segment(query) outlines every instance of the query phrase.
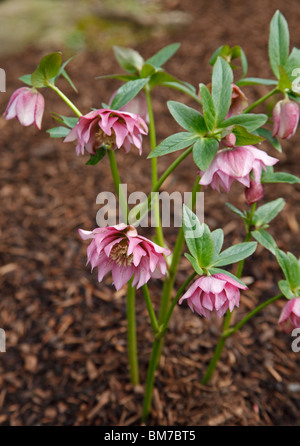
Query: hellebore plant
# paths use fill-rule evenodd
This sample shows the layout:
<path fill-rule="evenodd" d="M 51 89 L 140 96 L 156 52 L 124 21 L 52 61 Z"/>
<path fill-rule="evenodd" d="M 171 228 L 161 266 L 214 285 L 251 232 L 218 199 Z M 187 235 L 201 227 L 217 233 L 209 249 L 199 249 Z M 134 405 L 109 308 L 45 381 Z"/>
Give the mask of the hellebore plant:
<path fill-rule="evenodd" d="M 48 86 L 72 109 L 73 116 L 54 115 L 61 125 L 48 130 L 51 138 L 64 138 L 64 143 L 76 141 L 76 155 L 89 155 L 88 165 L 95 165 L 108 155 L 113 181 L 121 206 L 124 222 L 106 227 L 98 227 L 92 230 L 78 229 L 81 239 L 92 239 L 87 249 L 87 258 L 92 268 L 97 267 L 99 283 L 107 273 L 111 273 L 114 287 L 118 290 L 127 285 L 128 350 L 131 382 L 136 386 L 139 382 L 139 370 L 135 321 L 135 289 L 142 288 L 153 332 L 153 346 L 148 371 L 141 420 L 146 420 L 150 412 L 155 375 L 172 312 L 177 304 L 189 306 L 192 311 L 208 319 L 213 311 L 220 318 L 224 316 L 223 329 L 202 383 L 208 383 L 216 367 L 226 341 L 250 319 L 268 305 L 281 298 L 288 299 L 279 318 L 279 324 L 287 332 L 300 327 L 300 265 L 296 257 L 279 249 L 274 239 L 266 229 L 286 204 L 282 198 L 257 206 L 264 195 L 264 189 L 270 183 L 300 184 L 300 179 L 289 173 L 273 171 L 278 159 L 269 155 L 261 148 L 255 147 L 266 141 L 279 151 L 283 150 L 277 137 L 284 139 L 292 137 L 297 129 L 299 117 L 300 88 L 294 74 L 300 67 L 300 49 L 294 48 L 290 53 L 288 24 L 282 14 L 278 10 L 271 21 L 269 40 L 269 60 L 275 79 L 247 78 L 247 59 L 241 47 L 224 45 L 218 48 L 211 58 L 212 76 L 210 85 L 199 84 L 198 95 L 196 88 L 165 71 L 163 66 L 180 47 L 177 43 L 169 45 L 145 61 L 134 49 L 114 47 L 116 59 L 127 74 L 110 76 L 125 82 L 106 103 L 95 104 L 98 108 L 88 111 L 83 115 L 56 85 L 57 78 L 61 76 L 75 88 L 66 70 L 68 61 L 62 63 L 61 53 L 53 53 L 44 57 L 35 71 L 20 78 L 28 86 L 20 88 L 12 95 L 4 115 L 8 119 L 15 117 L 25 126 L 34 124 L 40 129 L 45 100 L 39 90 Z M 187 157 L 198 166 L 199 174 L 195 179 L 190 203 L 182 208 L 182 222 L 174 248 L 167 247 L 161 221 L 160 203 L 149 194 L 145 202 L 129 210 L 122 188 L 117 165 L 118 149 L 123 149 L 127 153 L 133 145 L 142 153 L 143 141 L 149 133 L 152 192 L 158 192 L 166 179 Z M 224 234 L 221 228 L 212 231 L 194 212 L 198 192 L 202 186 L 229 191 L 234 181 L 241 183 L 245 191 L 245 210 L 239 210 L 229 203 L 228 207 L 242 219 L 246 230 L 245 241 L 223 250 Z M 245 260 L 255 252 L 258 243 L 273 254 L 286 278 L 278 282 L 279 293 L 258 305 L 235 325 L 231 327 L 231 316 L 242 300 L 246 286 L 241 279 Z M 176 101 L 169 101 L 167 105 L 170 113 L 183 130 L 169 136 L 157 145 L 151 91 L 159 87 L 179 90 L 196 103 L 194 108 Z M 181 285 L 172 299 L 178 266 L 185 242 L 188 250 L 185 254 L 194 271 Z M 155 218 L 155 243 L 140 234 L 139 222 L 151 209 Z M 264 85 L 273 89 L 250 105 L 242 87 L 250 85 Z M 148 283 L 152 278 L 163 279 L 160 307 L 157 314 L 152 302 Z M 273 118 L 252 111 L 276 94 L 282 97 L 273 108 Z M 158 179 L 158 166 L 159 157 L 183 150 Z M 236 63 L 241 65 L 241 78 L 234 79 Z M 133 210 L 141 218 L 132 223 L 129 217 Z M 236 264 L 235 275 L 223 268 Z M 273 121 L 273 131 L 264 126 Z"/>

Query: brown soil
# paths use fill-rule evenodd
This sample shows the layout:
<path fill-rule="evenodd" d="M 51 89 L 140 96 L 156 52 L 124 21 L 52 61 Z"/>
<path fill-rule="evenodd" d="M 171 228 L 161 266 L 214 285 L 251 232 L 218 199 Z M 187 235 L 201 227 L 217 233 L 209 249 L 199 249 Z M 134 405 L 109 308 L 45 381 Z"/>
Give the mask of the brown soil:
<path fill-rule="evenodd" d="M 96 195 L 103 190 L 114 190 L 106 159 L 94 168 L 85 165 L 86 157 L 77 157 L 72 144 L 63 144 L 32 128 L 22 128 L 15 120 L 8 122 L 0 118 L 0 192 L 1 200 L 0 233 L 0 281 L 1 287 L 0 326 L 7 331 L 7 352 L 0 357 L 0 425 L 139 425 L 142 399 L 142 386 L 134 390 L 130 384 L 127 363 L 125 289 L 115 293 L 110 275 L 101 285 L 85 266 L 87 245 L 78 238 L 77 228 L 95 228 Z M 211 384 L 205 387 L 200 382 L 217 340 L 222 321 L 214 317 L 209 321 L 192 314 L 187 307 L 176 308 L 167 334 L 160 368 L 156 376 L 153 409 L 149 425 L 299 425 L 300 403 L 300 353 L 292 353 L 291 339 L 276 326 L 283 300 L 264 310 L 228 342 Z M 156 38 L 136 48 L 147 58 L 167 43 L 182 42 L 181 50 L 165 67 L 175 75 L 197 86 L 199 82 L 208 82 L 211 70 L 208 61 L 213 51 L 223 43 L 242 45 L 249 59 L 249 76 L 267 77 L 271 75 L 267 59 L 268 24 L 277 7 L 284 13 L 290 25 L 292 44 L 299 46 L 300 37 L 299 24 L 300 9 L 297 1 L 185 1 L 167 0 L 165 8 L 186 10 L 194 18 L 189 28 Z M 119 85 L 117 81 L 94 81 L 95 76 L 119 71 L 111 53 L 95 53 L 81 53 L 70 65 L 69 71 L 80 93 L 76 96 L 62 81 L 61 85 L 84 112 L 106 100 Z M 244 273 L 251 285 L 243 295 L 241 306 L 233 318 L 237 322 L 250 308 L 279 292 L 276 283 L 283 276 L 270 253 L 259 248 L 251 262 L 246 262 Z M 283 195 L 287 204 L 269 229 L 281 248 L 299 254 L 299 210 L 300 188 L 287 185 L 265 187 L 264 203 Z M 240 207 L 244 206 L 243 187 L 235 184 L 229 195 L 205 190 L 205 218 L 211 229 L 222 227 L 226 235 L 226 246 L 244 239 L 244 225 L 223 205 L 227 200 Z M 127 157 L 120 151 L 117 156 L 123 182 L 128 184 L 129 191 L 151 189 L 147 143 L 141 160 L 133 149 Z M 20 85 L 17 77 L 33 70 L 42 55 L 38 50 L 28 49 L 25 53 L 0 61 L 7 74 L 9 92 L 0 94 L 0 107 L 3 112 L 11 92 Z M 144 384 L 151 348 L 152 334 L 142 294 L 137 292 L 138 339 L 141 379 Z M 158 88 L 153 94 L 159 141 L 179 128 L 169 115 L 164 101 L 171 98 L 193 104 L 176 92 Z M 280 157 L 279 169 L 300 175 L 298 156 L 300 141 L 299 132 L 292 140 L 284 143 L 284 153 L 280 155 L 265 144 L 268 154 Z M 164 185 L 165 190 L 190 191 L 197 171 L 189 158 Z M 70 113 L 51 91 L 45 91 L 46 109 L 43 130 L 55 125 L 49 112 Z M 177 289 L 191 271 L 187 261 L 182 260 L 176 282 Z M 161 281 L 151 281 L 150 288 L 156 309 L 158 309 Z M 251 101 L 268 89 L 248 87 L 245 91 Z M 164 170 L 174 155 L 159 160 L 160 173 Z M 166 233 L 170 246 L 174 243 L 176 232 L 172 227 Z"/>

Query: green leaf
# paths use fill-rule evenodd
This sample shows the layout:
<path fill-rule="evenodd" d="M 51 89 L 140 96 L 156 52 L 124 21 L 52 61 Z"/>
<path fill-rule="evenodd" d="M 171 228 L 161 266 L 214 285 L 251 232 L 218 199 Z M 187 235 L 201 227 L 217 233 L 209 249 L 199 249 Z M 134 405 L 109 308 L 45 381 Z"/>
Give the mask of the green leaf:
<path fill-rule="evenodd" d="M 280 79 L 278 85 L 278 89 L 282 91 L 283 92 L 288 89 L 289 91 L 292 87 L 292 84 L 287 73 L 283 67 L 281 66 L 278 67 L 279 71 Z"/>
<path fill-rule="evenodd" d="M 233 205 L 227 202 L 225 203 L 228 208 L 233 212 L 238 215 L 243 219 L 247 218 L 246 217 L 246 215 L 241 211 Z"/>
<path fill-rule="evenodd" d="M 289 285 L 288 281 L 284 280 L 282 280 L 278 282 L 278 285 L 280 290 L 285 297 L 290 300 L 291 298 L 292 300 L 295 296 L 294 292 L 291 290 Z"/>
<path fill-rule="evenodd" d="M 89 160 L 84 164 L 88 165 L 95 165 L 103 159 L 107 151 L 107 150 L 106 146 L 102 146 L 96 150 L 96 154 L 95 155 L 91 155 Z"/>
<path fill-rule="evenodd" d="M 214 105 L 212 98 L 208 89 L 204 84 L 200 84 L 199 86 L 200 90 L 200 94 L 202 102 L 203 108 L 204 120 L 205 118 L 206 125 L 209 131 L 213 131 L 215 127 L 216 123 L 216 113 Z"/>
<path fill-rule="evenodd" d="M 203 118 L 200 112 L 179 102 L 173 101 L 168 101 L 167 104 L 169 110 L 173 117 L 181 127 L 190 132 L 202 135 L 206 133 L 207 129 Z"/>
<path fill-rule="evenodd" d="M 269 79 L 258 78 L 254 77 L 249 77 L 247 78 L 243 78 L 236 82 L 236 85 L 240 86 L 257 85 L 263 85 L 270 86 L 277 85 L 278 83 L 278 81 Z"/>
<path fill-rule="evenodd" d="M 241 281 L 241 280 L 231 273 L 226 270 L 219 268 L 211 267 L 207 269 L 210 274 L 224 274 L 238 282 L 240 284 L 244 286 L 246 285 Z"/>
<path fill-rule="evenodd" d="M 19 76 L 19 80 L 20 80 L 27 85 L 32 86 L 31 78 L 31 74 L 28 74 L 24 75 L 20 77 Z"/>
<path fill-rule="evenodd" d="M 250 256 L 256 250 L 257 244 L 256 242 L 243 242 L 245 243 L 240 243 L 229 248 L 220 253 L 217 260 L 213 263 L 213 266 L 223 266 L 234 263 L 238 262 Z"/>
<path fill-rule="evenodd" d="M 70 133 L 70 129 L 66 127 L 60 126 L 59 126 L 47 130 L 47 133 L 49 133 L 51 138 L 58 138 L 65 137 Z"/>
<path fill-rule="evenodd" d="M 135 73 L 139 72 L 142 68 L 144 63 L 144 60 L 142 56 L 136 51 L 130 48 L 127 48 L 118 46 L 114 46 L 113 49 L 116 58 L 121 67 L 123 68 L 127 71 L 131 73 Z"/>
<path fill-rule="evenodd" d="M 164 140 L 149 154 L 148 159 L 151 158 L 158 157 L 164 155 L 192 146 L 199 137 L 194 134 L 187 132 L 177 133 L 172 135 L 168 137 Z"/>
<path fill-rule="evenodd" d="M 300 290 L 300 266 L 297 258 L 290 252 L 286 253 L 283 251 L 277 248 L 275 252 L 277 260 L 287 280 L 292 291 L 298 293 Z"/>
<path fill-rule="evenodd" d="M 197 260 L 200 267 L 205 267 L 209 265 L 212 259 L 214 250 L 213 241 L 211 234 L 207 225 L 203 223 L 201 224 L 197 217 L 188 207 L 184 205 L 183 210 L 183 227 L 185 239 L 188 247 L 193 257 Z"/>
<path fill-rule="evenodd" d="M 54 52 L 43 57 L 37 69 L 32 73 L 31 78 L 32 85 L 37 88 L 46 87 L 48 86 L 50 81 L 58 74 L 61 66 L 62 59 L 60 53 Z"/>
<path fill-rule="evenodd" d="M 273 72 L 278 79 L 280 78 L 279 65 L 284 66 L 287 61 L 289 54 L 289 31 L 287 22 L 283 15 L 277 10 L 274 15 L 272 19 L 270 24 L 269 45 L 269 54 L 270 64 Z"/>
<path fill-rule="evenodd" d="M 300 182 L 300 178 L 292 174 L 287 173 L 283 172 L 274 172 L 272 167 L 267 167 L 267 172 L 263 171 L 262 172 L 261 183 L 282 183 L 295 184 L 299 184 Z"/>
<path fill-rule="evenodd" d="M 211 260 L 215 260 L 218 256 L 222 248 L 224 240 L 224 235 L 223 230 L 219 228 L 219 229 L 214 230 L 211 234 L 211 236 L 213 240 L 214 250 L 213 255 L 213 259 Z"/>
<path fill-rule="evenodd" d="M 235 145 L 238 146 L 252 145 L 257 144 L 265 140 L 264 139 L 264 138 L 253 134 L 247 131 L 244 127 L 236 125 L 233 130 L 233 134 L 234 133 L 236 137 L 236 141 Z"/>
<path fill-rule="evenodd" d="M 240 53 L 242 68 L 242 76 L 245 76 L 247 74 L 248 68 L 248 63 L 247 58 L 242 48 L 240 48 Z"/>
<path fill-rule="evenodd" d="M 153 75 L 153 74 L 157 72 L 155 67 L 152 65 L 145 63 L 142 68 L 140 73 L 140 77 L 143 78 L 149 77 Z"/>
<path fill-rule="evenodd" d="M 300 49 L 294 47 L 291 52 L 284 67 L 285 70 L 291 81 L 294 81 L 297 76 L 299 76 L 300 68 Z M 299 93 L 299 88 L 298 91 Z"/>
<path fill-rule="evenodd" d="M 222 128 L 229 127 L 235 125 L 239 125 L 244 127 L 250 132 L 251 132 L 257 129 L 266 123 L 267 119 L 268 119 L 266 115 L 262 114 L 258 114 L 244 113 L 246 114 L 235 115 L 227 119 L 218 125 Z"/>
<path fill-rule="evenodd" d="M 142 89 L 145 86 L 149 79 L 147 78 L 142 78 L 144 79 L 139 79 L 131 81 L 129 81 L 120 87 L 113 100 L 111 106 L 111 108 L 115 110 L 119 109 L 125 105 L 137 95 Z"/>
<path fill-rule="evenodd" d="M 232 88 L 233 76 L 232 71 L 228 63 L 222 58 L 219 56 L 213 68 L 212 81 L 212 97 L 215 108 L 218 123 L 224 119 L 227 114 L 231 104 L 232 92 Z"/>
<path fill-rule="evenodd" d="M 260 128 L 256 130 L 256 133 L 264 138 L 266 138 L 270 143 L 277 151 L 282 152 L 282 148 L 280 143 L 277 138 L 272 136 L 272 132 L 268 130 L 263 128 Z"/>
<path fill-rule="evenodd" d="M 62 123 L 66 125 L 67 127 L 72 128 L 78 123 L 79 119 L 79 117 L 69 117 L 54 113 L 53 114 L 53 118 Z"/>
<path fill-rule="evenodd" d="M 209 62 L 210 65 L 214 65 L 216 61 L 219 56 L 225 58 L 229 56 L 230 56 L 231 51 L 229 45 L 222 45 L 214 52 Z"/>
<path fill-rule="evenodd" d="M 200 275 L 203 275 L 203 271 L 201 267 L 199 266 L 198 262 L 194 257 L 187 253 L 184 253 L 185 257 L 189 260 L 193 267 L 196 273 Z"/>
<path fill-rule="evenodd" d="M 199 138 L 195 143 L 193 149 L 193 158 L 195 163 L 201 170 L 205 171 L 209 166 L 213 160 L 217 152 L 219 146 L 219 142 L 213 138 Z"/>
<path fill-rule="evenodd" d="M 104 75 L 96 77 L 96 79 L 118 79 L 126 82 L 131 80 L 135 80 L 141 78 L 137 75 L 133 75 L 117 74 L 112 74 L 108 75 Z"/>
<path fill-rule="evenodd" d="M 270 251 L 273 255 L 275 255 L 275 251 L 277 247 L 276 241 L 274 239 L 269 233 L 262 229 L 258 230 L 256 230 L 251 232 L 251 234 L 255 239 L 258 242 L 265 248 Z"/>
<path fill-rule="evenodd" d="M 278 213 L 282 210 L 285 205 L 285 201 L 283 198 L 279 198 L 275 200 L 264 205 L 259 207 L 255 212 L 253 219 L 253 224 L 254 224 L 256 228 L 258 228 L 267 224 L 278 215 Z"/>
<path fill-rule="evenodd" d="M 165 63 L 176 53 L 180 46 L 180 43 L 174 43 L 169 45 L 168 45 L 159 51 L 151 57 L 145 63 L 150 64 L 156 67 L 160 67 Z"/>

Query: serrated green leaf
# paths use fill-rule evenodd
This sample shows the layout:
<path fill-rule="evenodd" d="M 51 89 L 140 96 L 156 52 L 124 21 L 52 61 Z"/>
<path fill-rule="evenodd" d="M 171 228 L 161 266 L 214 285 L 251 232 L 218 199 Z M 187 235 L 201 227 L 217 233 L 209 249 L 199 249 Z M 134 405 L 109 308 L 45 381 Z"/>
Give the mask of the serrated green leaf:
<path fill-rule="evenodd" d="M 264 205 L 259 207 L 255 212 L 253 219 L 253 224 L 254 224 L 256 228 L 258 228 L 269 223 L 270 221 L 274 219 L 283 208 L 285 205 L 285 201 L 283 198 L 279 198 L 275 200 Z"/>
<path fill-rule="evenodd" d="M 270 143 L 277 151 L 282 152 L 282 148 L 280 143 L 277 138 L 272 136 L 272 132 L 268 130 L 263 128 L 260 128 L 256 130 L 256 133 L 263 137 L 267 139 Z"/>
<path fill-rule="evenodd" d="M 219 123 L 224 119 L 227 114 L 231 104 L 232 92 L 232 88 L 233 76 L 232 71 L 228 63 L 222 58 L 218 56 L 216 63 L 214 64 L 212 78 L 212 97 L 216 113 L 217 121 Z"/>
<path fill-rule="evenodd" d="M 216 113 L 213 100 L 208 89 L 204 84 L 200 84 L 199 86 L 200 90 L 200 94 L 202 102 L 204 119 L 205 119 L 206 125 L 209 131 L 214 131 L 217 120 Z"/>
<path fill-rule="evenodd" d="M 199 138 L 195 143 L 193 149 L 193 158 L 196 165 L 203 171 L 207 169 L 213 160 L 217 152 L 219 146 L 219 142 L 213 138 Z"/>
<path fill-rule="evenodd" d="M 113 49 L 116 58 L 121 67 L 125 69 L 127 71 L 131 73 L 135 73 L 139 72 L 142 68 L 144 63 L 144 59 L 143 58 L 136 50 L 129 48 L 122 47 L 118 46 L 114 46 Z"/>
<path fill-rule="evenodd" d="M 185 239 L 188 247 L 192 256 L 196 259 L 198 263 L 201 268 L 208 266 L 212 260 L 214 248 L 213 244 L 213 240 L 208 227 L 205 223 L 201 224 L 197 217 L 188 207 L 184 205 L 183 210 L 183 227 Z"/>
<path fill-rule="evenodd" d="M 125 105 L 137 95 L 147 83 L 149 79 L 147 78 L 142 78 L 144 79 L 139 79 L 131 81 L 129 81 L 120 87 L 115 96 L 111 104 L 111 109 L 115 110 L 119 109 Z"/>
<path fill-rule="evenodd" d="M 250 132 L 252 132 L 260 127 L 266 123 L 267 119 L 268 119 L 266 115 L 262 114 L 256 114 L 247 113 L 243 114 L 235 115 L 225 120 L 218 125 L 222 128 L 224 128 L 229 127 L 235 125 L 239 125 L 244 127 Z"/>
<path fill-rule="evenodd" d="M 192 133 L 200 134 L 205 134 L 207 130 L 204 120 L 202 116 L 198 111 L 179 102 L 173 101 L 168 101 L 167 104 L 169 110 L 173 117 L 181 127 L 188 131 Z"/>
<path fill-rule="evenodd" d="M 255 239 L 258 242 L 265 248 L 270 251 L 273 255 L 275 255 L 275 251 L 277 247 L 276 241 L 274 239 L 269 233 L 262 229 L 258 230 L 256 230 L 251 232 L 251 234 Z"/>
<path fill-rule="evenodd" d="M 274 15 L 271 21 L 270 26 L 269 43 L 268 47 L 269 53 L 270 64 L 273 72 L 278 79 L 280 79 L 279 66 L 284 66 L 287 61 L 289 54 L 289 31 L 287 22 L 283 15 L 277 10 Z"/>
<path fill-rule="evenodd" d="M 96 154 L 95 155 L 91 155 L 89 160 L 84 164 L 88 165 L 95 165 L 101 161 L 104 157 L 106 155 L 107 149 L 105 146 L 102 146 L 96 150 Z"/>
<path fill-rule="evenodd" d="M 168 45 L 149 58 L 145 63 L 150 64 L 156 67 L 160 67 L 165 63 L 176 53 L 180 46 L 180 43 L 175 43 Z"/>
<path fill-rule="evenodd" d="M 213 264 L 213 266 L 223 266 L 238 262 L 248 257 L 253 254 L 257 246 L 257 242 L 246 242 L 234 245 L 220 253 L 217 260 Z"/>
<path fill-rule="evenodd" d="M 236 136 L 236 140 L 235 145 L 238 146 L 252 145 L 257 144 L 265 140 L 262 136 L 255 135 L 247 131 L 246 128 L 242 127 L 243 126 L 236 125 L 233 130 L 234 135 Z"/>
<path fill-rule="evenodd" d="M 181 132 L 172 135 L 168 137 L 164 140 L 148 155 L 148 159 L 165 155 L 188 147 L 193 145 L 199 137 L 194 134 L 187 132 Z"/>
<path fill-rule="evenodd" d="M 61 126 L 59 126 L 47 130 L 47 134 L 48 132 L 51 138 L 58 138 L 65 137 L 69 134 L 70 130 L 69 128 Z"/>

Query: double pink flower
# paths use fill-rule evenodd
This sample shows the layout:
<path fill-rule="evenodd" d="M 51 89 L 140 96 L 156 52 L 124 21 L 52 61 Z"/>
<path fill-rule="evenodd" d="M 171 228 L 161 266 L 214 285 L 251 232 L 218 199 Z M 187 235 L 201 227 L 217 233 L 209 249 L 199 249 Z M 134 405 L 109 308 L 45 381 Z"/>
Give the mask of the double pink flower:
<path fill-rule="evenodd" d="M 123 147 L 126 153 L 130 150 L 131 145 L 135 145 L 141 155 L 142 149 L 142 135 L 148 134 L 148 129 L 146 123 L 139 115 L 132 113 L 117 110 L 105 109 L 100 109 L 92 111 L 85 115 L 80 117 L 78 122 L 63 141 L 69 142 L 77 139 L 76 154 L 84 154 L 84 148 L 91 154 L 95 154 L 96 150 L 103 144 L 114 150 Z"/>
<path fill-rule="evenodd" d="M 34 124 L 40 131 L 45 104 L 44 97 L 36 90 L 32 88 L 26 87 L 21 87 L 14 92 L 10 99 L 6 109 L 4 113 L 4 117 L 8 120 L 15 118 L 19 120 L 20 124 L 26 127 Z"/>
<path fill-rule="evenodd" d="M 212 311 L 215 311 L 218 317 L 222 317 L 228 309 L 232 311 L 234 307 L 238 307 L 240 298 L 240 289 L 247 289 L 247 287 L 241 284 L 232 278 L 222 273 L 218 273 L 211 276 L 202 276 L 194 282 L 185 294 L 184 294 L 179 301 L 180 305 L 185 299 L 193 312 L 195 311 L 200 315 L 209 318 Z"/>
<path fill-rule="evenodd" d="M 228 193 L 233 181 L 237 180 L 245 186 L 250 188 L 250 172 L 253 171 L 254 178 L 257 183 L 259 183 L 261 178 L 262 169 L 266 170 L 266 166 L 272 166 L 278 162 L 278 159 L 271 157 L 264 152 L 252 146 L 243 146 L 230 149 L 224 149 L 218 152 L 211 164 L 205 172 L 201 172 L 202 176 L 200 182 L 201 185 L 211 185 L 212 188 L 220 191 L 220 186 Z"/>
<path fill-rule="evenodd" d="M 300 297 L 296 298 L 294 298 L 289 300 L 284 306 L 281 312 L 281 314 L 278 322 L 279 324 L 286 333 L 290 333 L 294 328 L 300 328 Z"/>
<path fill-rule="evenodd" d="M 82 239 L 93 239 L 87 250 L 88 261 L 86 262 L 91 264 L 92 268 L 98 267 L 98 281 L 102 281 L 103 277 L 110 271 L 112 271 L 114 286 L 118 290 L 133 277 L 132 285 L 139 288 L 149 281 L 150 277 L 157 278 L 161 278 L 166 275 L 167 267 L 165 257 L 171 254 L 169 250 L 161 247 L 146 238 L 139 235 L 133 226 L 123 224 L 104 228 L 97 228 L 92 231 L 86 231 L 79 228 L 79 233 Z"/>

